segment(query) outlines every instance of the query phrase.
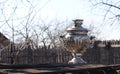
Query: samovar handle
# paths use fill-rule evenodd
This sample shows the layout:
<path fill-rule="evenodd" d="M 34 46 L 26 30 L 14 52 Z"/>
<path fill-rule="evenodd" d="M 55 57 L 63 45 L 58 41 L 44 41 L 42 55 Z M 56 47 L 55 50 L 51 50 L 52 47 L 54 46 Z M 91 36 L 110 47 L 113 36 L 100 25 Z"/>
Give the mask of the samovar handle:
<path fill-rule="evenodd" d="M 90 36 L 90 48 L 93 48 L 94 47 L 95 37 L 96 36 Z"/>

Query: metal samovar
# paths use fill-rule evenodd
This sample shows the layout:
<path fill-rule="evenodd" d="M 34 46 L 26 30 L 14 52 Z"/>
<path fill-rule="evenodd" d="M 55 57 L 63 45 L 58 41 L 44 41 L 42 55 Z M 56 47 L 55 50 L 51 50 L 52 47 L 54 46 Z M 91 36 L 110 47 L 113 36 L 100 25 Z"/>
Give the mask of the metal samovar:
<path fill-rule="evenodd" d="M 84 64 L 87 62 L 85 61 L 81 58 L 81 57 L 83 53 L 84 52 L 91 47 L 92 44 L 93 46 L 94 40 L 93 42 L 94 37 L 92 37 L 88 36 L 88 32 L 89 30 L 83 27 L 82 28 L 83 20 L 84 19 L 75 19 L 77 20 L 73 20 L 74 24 L 75 25 L 71 28 L 69 28 L 65 31 L 67 31 L 67 34 L 65 36 L 61 36 L 62 40 L 64 44 L 64 46 L 67 50 L 71 52 L 73 56 L 73 59 L 68 62 L 69 63 L 76 64 L 81 63 L 79 64 Z"/>

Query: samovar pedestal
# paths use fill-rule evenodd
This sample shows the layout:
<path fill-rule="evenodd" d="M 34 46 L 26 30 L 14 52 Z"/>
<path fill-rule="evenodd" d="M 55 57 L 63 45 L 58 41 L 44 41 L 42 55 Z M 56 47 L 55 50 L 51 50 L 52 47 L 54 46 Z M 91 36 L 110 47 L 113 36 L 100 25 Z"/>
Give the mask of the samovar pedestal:
<path fill-rule="evenodd" d="M 86 64 L 88 63 L 81 58 L 82 54 L 80 53 L 72 53 L 73 58 L 67 63 L 70 64 Z"/>

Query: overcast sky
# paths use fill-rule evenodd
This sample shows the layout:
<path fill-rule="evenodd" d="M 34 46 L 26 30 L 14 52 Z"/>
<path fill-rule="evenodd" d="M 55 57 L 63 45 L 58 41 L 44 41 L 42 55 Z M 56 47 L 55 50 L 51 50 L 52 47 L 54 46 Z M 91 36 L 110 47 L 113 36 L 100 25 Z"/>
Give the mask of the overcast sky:
<path fill-rule="evenodd" d="M 11 22 L 15 27 L 19 26 L 21 25 L 19 25 L 21 21 L 25 19 L 22 17 L 24 17 L 30 13 L 32 12 L 33 17 L 35 14 L 35 20 L 33 21 L 36 21 L 40 19 L 47 19 L 47 21 L 52 20 L 50 19 L 58 18 L 58 19 L 63 21 L 64 20 L 72 21 L 74 19 L 84 19 L 84 26 L 88 28 L 90 28 L 94 26 L 96 28 L 95 31 L 97 31 L 101 30 L 101 32 L 97 38 L 100 39 L 104 40 L 115 39 L 120 39 L 119 29 L 116 28 L 119 28 L 120 28 L 119 26 L 116 27 L 116 26 L 104 25 L 106 26 L 101 25 L 103 21 L 103 10 L 95 9 L 95 8 L 90 1 L 91 0 L 7 0 L 1 0 L 0 3 L 1 10 L 4 9 L 4 11 L 1 11 L 0 14 L 0 25 L 1 29 L 0 31 L 3 32 L 3 28 L 5 32 L 5 30 L 7 27 L 7 26 L 3 24 L 5 23 L 1 21 L 3 21 L 10 18 L 10 19 L 13 20 L 13 19 L 17 21 Z M 16 9 L 15 14 L 14 13 L 12 18 L 9 16 L 13 13 L 13 9 Z M 31 7 L 32 4 L 33 9 L 27 9 Z M 5 16 L 2 15 L 4 14 Z M 21 18 L 22 20 L 20 20 Z M 19 24 L 18 23 L 19 21 Z"/>

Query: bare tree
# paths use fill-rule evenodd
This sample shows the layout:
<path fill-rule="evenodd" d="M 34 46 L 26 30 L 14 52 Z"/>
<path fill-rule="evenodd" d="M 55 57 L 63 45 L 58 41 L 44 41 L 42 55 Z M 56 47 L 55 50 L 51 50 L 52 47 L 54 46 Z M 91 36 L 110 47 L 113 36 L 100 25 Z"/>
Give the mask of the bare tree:
<path fill-rule="evenodd" d="M 118 37 L 120 37 L 120 36 L 118 36 L 119 34 L 120 29 L 119 31 L 120 25 L 119 27 L 120 21 L 120 1 L 118 0 L 89 0 L 92 4 L 93 8 L 93 12 L 94 10 L 93 14 L 97 14 L 95 15 L 100 16 L 101 19 L 101 16 L 103 20 L 101 21 L 100 19 L 101 23 L 99 24 L 100 26 L 99 27 L 101 28 L 97 28 L 99 32 L 99 36 L 101 40 L 101 38 L 104 39 L 108 39 L 108 38 L 111 39 L 119 39 Z M 116 37 L 116 38 L 115 37 L 113 38 L 112 38 L 113 36 L 113 34 L 111 37 L 111 38 L 108 37 L 107 36 L 112 34 L 118 33 L 115 35 Z M 107 26 L 107 30 L 106 28 Z"/>
<path fill-rule="evenodd" d="M 43 19 L 41 19 L 40 13 L 39 13 L 42 8 L 44 8 L 44 6 L 51 0 L 47 0 L 41 7 L 40 4 L 41 1 L 37 0 L 36 2 L 33 0 L 27 1 L 29 0 L 3 0 L 3 2 L 0 2 L 1 5 L 0 10 L 1 11 L 0 23 L 3 25 L 0 25 L 0 28 L 4 28 L 4 31 L 6 31 L 6 33 L 11 40 L 13 46 L 15 46 L 19 47 L 19 50 L 15 50 L 18 52 L 14 53 L 13 54 L 14 50 L 11 50 L 11 55 L 12 63 L 15 63 L 17 59 L 17 57 L 20 52 L 20 50 L 24 49 L 29 46 L 31 46 L 32 49 L 37 48 L 39 48 L 39 46 L 45 47 L 49 47 L 47 46 L 54 48 L 62 46 L 59 40 L 59 36 L 64 35 L 66 27 L 70 25 L 65 23 L 67 22 L 66 21 L 62 21 L 56 18 L 51 20 Z M 27 10 L 21 10 L 25 8 Z M 5 13 L 8 11 L 9 11 L 9 13 Z M 10 49 L 14 49 L 14 47 L 13 47 Z M 22 14 L 24 11 L 24 15 Z M 19 11 L 19 15 L 18 13 Z"/>
<path fill-rule="evenodd" d="M 104 13 L 99 13 L 103 15 L 105 21 L 105 18 L 113 19 L 113 21 L 114 22 L 115 22 L 114 19 L 115 20 L 119 21 L 120 19 L 120 12 L 119 14 L 120 10 L 120 1 L 118 0 L 114 1 L 116 0 L 90 0 L 91 4 L 92 3 L 95 8 L 99 9 L 100 12 L 100 10 Z M 97 13 L 98 13 L 98 12 L 97 11 Z M 112 23 L 112 24 L 113 24 L 113 23 Z"/>
<path fill-rule="evenodd" d="M 3 28 L 6 32 L 9 38 L 12 39 L 11 42 L 16 44 L 16 42 L 19 43 L 19 44 L 16 45 L 22 44 L 21 45 L 20 47 L 21 49 L 31 44 L 33 44 L 34 39 L 33 41 L 32 37 L 35 35 L 37 35 L 37 32 L 34 31 L 38 31 L 33 27 L 37 24 L 35 24 L 37 15 L 40 11 L 49 1 L 49 0 L 46 1 L 45 4 L 44 4 L 41 6 L 39 6 L 41 1 L 37 1 L 31 0 L 32 1 L 24 0 L 4 0 L 0 1 L 0 12 L 1 10 L 0 14 L 1 18 L 0 16 L 0 24 L 3 24 L 1 25 L 0 26 L 1 30 Z M 18 38 L 22 39 L 19 41 L 24 41 L 20 43 L 17 41 L 16 40 L 16 39 L 18 40 Z M 13 55 L 16 56 L 19 54 L 19 49 L 18 52 L 15 54 Z M 12 55 L 13 48 L 11 48 L 12 50 L 11 49 L 11 53 Z M 14 62 L 14 58 L 12 56 L 12 58 Z M 23 13 L 24 11 L 24 15 L 20 13 Z M 39 37 L 37 36 L 36 36 L 37 38 Z M 13 45 L 15 44 L 11 44 Z M 23 16 L 20 16 L 21 15 Z M 10 34 L 11 33 L 13 34 Z"/>
<path fill-rule="evenodd" d="M 45 47 L 49 46 L 50 47 L 58 47 L 60 45 L 59 42 L 60 44 L 59 40 L 59 36 L 64 34 L 66 32 L 64 31 L 68 24 L 66 25 L 65 26 L 65 21 L 61 21 L 55 18 L 56 19 L 53 19 L 47 23 L 46 22 L 48 21 L 44 20 L 41 20 L 42 23 L 41 24 L 36 26 L 38 30 L 37 31 L 33 30 L 38 33 L 35 34 L 37 34 L 37 38 L 39 38 L 38 42 L 39 41 L 38 43 L 42 46 L 43 45 Z M 64 28 L 63 26 L 64 24 Z"/>

